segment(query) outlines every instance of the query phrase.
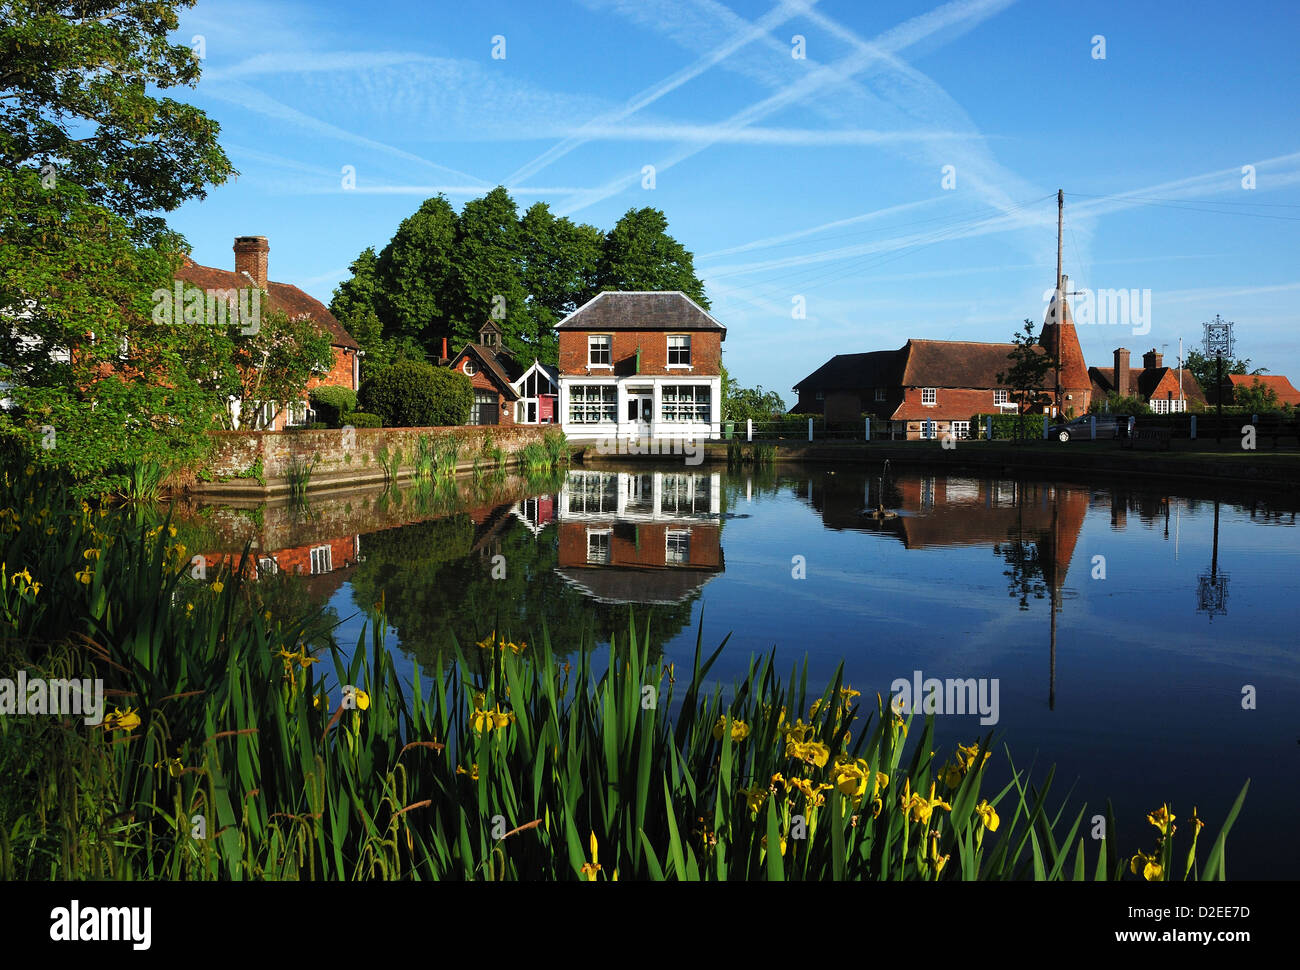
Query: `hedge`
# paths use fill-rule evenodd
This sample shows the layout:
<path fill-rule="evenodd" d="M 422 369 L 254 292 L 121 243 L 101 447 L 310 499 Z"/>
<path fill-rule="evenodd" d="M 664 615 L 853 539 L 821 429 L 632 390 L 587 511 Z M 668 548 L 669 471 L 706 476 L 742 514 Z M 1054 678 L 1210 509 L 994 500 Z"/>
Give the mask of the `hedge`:
<path fill-rule="evenodd" d="M 381 418 L 375 414 L 357 411 L 343 413 L 341 420 L 342 426 L 350 426 L 354 428 L 379 428 L 383 426 Z"/>
<path fill-rule="evenodd" d="M 1015 439 L 1021 434 L 1020 427 L 1021 416 L 1014 414 L 1002 414 L 976 414 L 971 417 L 970 433 L 972 438 L 984 438 L 986 419 L 990 417 L 993 419 L 993 439 Z M 1025 414 L 1023 418 L 1024 436 L 1028 438 L 1042 438 L 1045 415 L 1039 414 Z"/>
<path fill-rule="evenodd" d="M 317 412 L 318 420 L 325 423 L 328 427 L 340 427 L 342 423 L 342 415 L 347 412 L 355 411 L 357 407 L 357 394 L 349 388 L 336 385 L 322 385 L 312 389 L 309 393 L 309 400 L 313 409 Z"/>
<path fill-rule="evenodd" d="M 468 421 L 473 401 L 472 384 L 466 375 L 423 362 L 404 360 L 377 372 L 364 381 L 358 395 L 358 403 L 366 412 L 379 415 L 385 427 L 422 427 L 463 425 Z"/>

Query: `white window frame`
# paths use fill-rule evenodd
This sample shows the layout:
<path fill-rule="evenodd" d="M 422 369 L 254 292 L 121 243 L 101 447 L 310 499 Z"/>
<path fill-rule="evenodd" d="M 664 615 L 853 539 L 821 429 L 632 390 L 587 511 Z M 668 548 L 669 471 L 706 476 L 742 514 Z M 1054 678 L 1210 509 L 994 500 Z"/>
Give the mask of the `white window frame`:
<path fill-rule="evenodd" d="M 618 390 L 615 384 L 572 384 L 568 391 L 568 419 L 570 424 L 583 425 L 615 424 L 618 420 Z M 599 391 L 593 398 L 593 391 Z"/>
<path fill-rule="evenodd" d="M 692 365 L 691 334 L 668 334 L 666 338 L 667 344 L 667 369 L 691 369 Z M 673 358 L 675 353 L 680 357 L 684 349 L 685 361 L 678 359 L 675 363 Z M 674 340 L 685 342 L 683 347 L 673 347 Z"/>
<path fill-rule="evenodd" d="M 607 368 L 612 369 L 612 334 L 589 334 L 587 339 L 588 345 L 588 368 Z M 596 354 L 602 354 L 609 359 L 602 362 L 594 359 Z M 603 345 L 597 343 L 603 341 Z"/>
<path fill-rule="evenodd" d="M 875 388 L 874 397 L 874 402 L 884 402 L 886 399 L 886 388 Z"/>
<path fill-rule="evenodd" d="M 921 402 L 923 406 L 937 406 L 937 387 L 921 388 Z"/>
<path fill-rule="evenodd" d="M 660 409 L 659 420 L 668 423 L 709 423 L 711 419 L 711 410 L 713 401 L 712 388 L 709 384 L 672 384 L 660 386 Z"/>
<path fill-rule="evenodd" d="M 332 548 L 328 545 L 322 545 L 310 549 L 309 555 L 311 574 L 318 575 L 332 572 Z M 317 568 L 323 564 L 324 568 Z"/>
<path fill-rule="evenodd" d="M 690 551 L 691 529 L 671 529 L 665 531 L 665 564 L 675 566 L 690 565 Z"/>
<path fill-rule="evenodd" d="M 285 427 L 302 427 L 310 422 L 311 412 L 306 401 L 296 401 L 286 404 L 285 409 L 286 420 Z"/>
<path fill-rule="evenodd" d="M 277 574 L 279 570 L 278 561 L 272 556 L 263 556 L 258 558 L 257 563 L 257 572 L 260 579 L 263 575 L 272 576 Z"/>
<path fill-rule="evenodd" d="M 954 420 L 950 422 L 950 432 L 956 440 L 966 440 L 970 438 L 970 421 Z"/>
<path fill-rule="evenodd" d="M 1010 402 L 1010 393 L 1008 389 L 993 389 L 993 402 L 995 407 L 1002 407 Z"/>
<path fill-rule="evenodd" d="M 609 565 L 612 560 L 612 529 L 588 529 L 586 533 L 586 543 L 587 563 L 598 565 Z M 601 540 L 593 545 L 593 539 Z M 595 548 L 595 556 L 592 555 Z"/>
<path fill-rule="evenodd" d="M 463 368 L 463 372 L 468 376 L 473 376 L 477 374 L 477 369 L 472 359 L 468 358 L 464 361 Z"/>
<path fill-rule="evenodd" d="M 817 391 L 815 394 L 815 400 L 820 401 L 824 401 L 824 391 Z"/>

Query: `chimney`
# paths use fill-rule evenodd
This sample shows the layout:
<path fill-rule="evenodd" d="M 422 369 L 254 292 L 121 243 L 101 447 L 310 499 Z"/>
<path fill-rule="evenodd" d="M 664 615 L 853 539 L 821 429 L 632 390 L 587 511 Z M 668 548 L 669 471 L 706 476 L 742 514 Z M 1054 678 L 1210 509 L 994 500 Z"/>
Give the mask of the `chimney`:
<path fill-rule="evenodd" d="M 1119 348 L 1114 351 L 1114 369 L 1115 389 L 1118 394 L 1127 396 L 1129 392 L 1129 380 L 1128 376 L 1130 351 L 1123 348 Z"/>
<path fill-rule="evenodd" d="M 1143 359 L 1144 368 L 1158 368 L 1162 367 L 1163 355 L 1153 348 L 1144 354 Z"/>
<path fill-rule="evenodd" d="M 267 238 L 262 236 L 241 236 L 235 238 L 234 244 L 235 262 L 235 270 L 237 274 L 246 273 L 260 289 L 266 290 L 268 281 L 269 244 Z"/>
<path fill-rule="evenodd" d="M 442 346 L 441 363 L 446 363 L 449 361 L 448 348 L 448 339 L 444 336 L 442 339 Z"/>

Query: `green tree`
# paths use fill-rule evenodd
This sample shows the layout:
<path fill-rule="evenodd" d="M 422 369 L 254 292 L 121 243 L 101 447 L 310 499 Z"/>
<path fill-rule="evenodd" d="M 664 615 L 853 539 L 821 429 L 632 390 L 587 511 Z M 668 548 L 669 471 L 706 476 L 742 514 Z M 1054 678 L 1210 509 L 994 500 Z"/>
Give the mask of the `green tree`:
<path fill-rule="evenodd" d="M 156 0 L 128 3 L 106 0 L 5 0 L 0 3 L 0 170 L 42 170 L 47 182 L 68 180 L 85 188 L 87 201 L 125 220 L 138 243 L 165 231 L 165 221 L 157 213 L 171 211 L 189 199 L 204 197 L 206 184 L 223 184 L 234 172 L 217 140 L 219 125 L 195 107 L 152 92 L 198 84 L 201 62 L 189 45 L 170 43 L 169 35 L 179 27 L 178 10 L 192 7 L 195 0 Z"/>
<path fill-rule="evenodd" d="M 597 275 L 597 290 L 680 290 L 707 310 L 709 306 L 702 283 L 696 275 L 693 266 L 693 255 L 679 242 L 667 234 L 668 220 L 662 211 L 647 207 L 629 210 L 605 237 Z"/>
<path fill-rule="evenodd" d="M 531 330 L 526 291 L 523 281 L 520 229 L 516 205 L 504 188 L 499 186 L 480 198 L 466 203 L 458 219 L 452 262 L 451 293 L 452 307 L 450 333 L 453 343 L 450 353 L 455 354 L 466 343 L 477 341 L 480 328 L 491 317 L 501 329 L 504 348 L 522 357 L 531 357 L 532 346 L 528 338 Z"/>
<path fill-rule="evenodd" d="M 1122 395 L 1111 391 L 1103 400 L 1094 398 L 1089 407 L 1089 413 L 1094 414 L 1102 413 L 1128 415 L 1148 414 L 1152 413 L 1149 405 L 1142 397 Z"/>
<path fill-rule="evenodd" d="M 359 404 L 364 411 L 379 415 L 385 427 L 422 427 L 464 425 L 468 420 L 473 402 L 472 386 L 468 377 L 462 373 L 420 362 L 402 361 L 374 374 L 363 383 L 358 393 Z"/>
<path fill-rule="evenodd" d="M 88 200 L 88 192 L 66 179 L 46 187 L 37 171 L 0 172 L 0 320 L 0 378 L 11 406 L 0 410 L 0 434 L 12 456 L 40 466 L 60 468 L 91 490 L 115 490 L 117 480 L 130 466 L 148 463 L 175 465 L 197 460 L 205 451 L 203 434 L 222 405 L 219 393 L 193 379 L 198 362 L 212 360 L 201 351 L 208 328 L 154 326 L 152 292 L 169 289 L 179 257 L 164 235 L 152 246 L 138 246 L 128 221 Z"/>
<path fill-rule="evenodd" d="M 419 209 L 400 224 L 393 238 L 379 254 L 375 267 L 378 284 L 373 293 L 376 314 L 381 322 L 383 337 L 401 342 L 405 337 L 427 349 L 436 348 L 442 337 L 450 335 L 452 301 L 448 295 L 452 279 L 452 258 L 455 245 L 457 217 L 446 197 L 441 195 L 423 202 Z M 368 294 L 364 281 L 358 287 L 357 300 Z"/>
<path fill-rule="evenodd" d="M 1256 379 L 1249 386 L 1239 385 L 1235 386 L 1234 403 L 1252 413 L 1257 414 L 1285 410 L 1289 410 L 1289 406 L 1283 405 L 1276 392 L 1273 388 Z"/>
<path fill-rule="evenodd" d="M 563 217 L 556 218 L 545 203 L 538 202 L 528 209 L 520 221 L 519 246 L 522 258 L 523 283 L 528 294 L 529 330 L 520 336 L 529 347 L 530 354 L 545 363 L 555 364 L 558 356 L 558 343 L 554 330 L 556 323 L 598 292 L 596 278 L 604 234 L 593 226 L 574 223 Z"/>
<path fill-rule="evenodd" d="M 1012 336 L 1015 348 L 1008 356 L 1012 366 L 1006 371 L 998 373 L 995 380 L 1010 389 L 1012 399 L 1018 404 L 1018 441 L 1024 438 L 1024 416 L 1033 407 L 1051 403 L 1051 395 L 1044 390 L 1048 376 L 1056 365 L 1055 358 L 1044 348 L 1037 343 L 1033 320 L 1025 319 L 1023 329 Z"/>
<path fill-rule="evenodd" d="M 755 421 L 768 421 L 786 412 L 786 406 L 781 396 L 774 391 L 764 391 L 761 385 L 751 388 L 742 388 L 722 367 L 722 383 L 721 410 L 723 421 L 745 422 L 747 419 Z"/>
<path fill-rule="evenodd" d="M 1194 349 L 1188 352 L 1184 366 L 1197 381 L 1209 401 L 1213 402 L 1217 400 L 1217 363 L 1215 357 L 1208 356 Z M 1251 359 L 1237 359 L 1226 357 L 1223 361 L 1222 373 L 1225 379 L 1230 375 L 1262 375 L 1268 372 L 1266 368 L 1250 369 Z"/>

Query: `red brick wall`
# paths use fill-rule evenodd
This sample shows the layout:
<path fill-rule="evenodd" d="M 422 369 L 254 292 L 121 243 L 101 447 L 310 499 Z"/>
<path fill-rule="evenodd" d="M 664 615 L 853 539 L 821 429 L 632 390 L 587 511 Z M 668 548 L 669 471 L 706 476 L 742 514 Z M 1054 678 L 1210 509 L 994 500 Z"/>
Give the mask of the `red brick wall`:
<path fill-rule="evenodd" d="M 636 373 L 635 358 L 639 346 L 641 350 L 640 375 L 688 374 L 694 376 L 714 376 L 720 374 L 721 358 L 721 333 L 712 331 L 691 331 L 691 369 L 669 369 L 667 365 L 667 331 L 618 331 L 611 334 L 613 375 L 622 376 Z M 588 336 L 598 332 L 560 330 L 559 335 L 559 371 L 565 375 L 584 375 L 588 373 Z M 590 375 L 597 376 L 611 372 L 603 368 L 591 368 Z"/>
<path fill-rule="evenodd" d="M 610 566 L 635 567 L 662 567 L 666 565 L 666 531 L 690 531 L 689 566 L 717 568 L 721 562 L 720 529 L 714 525 L 663 523 L 638 523 L 626 530 L 615 528 L 610 543 Z M 568 521 L 559 524 L 558 566 L 562 567 L 587 565 L 587 531 L 591 528 L 602 528 L 610 523 Z"/>

